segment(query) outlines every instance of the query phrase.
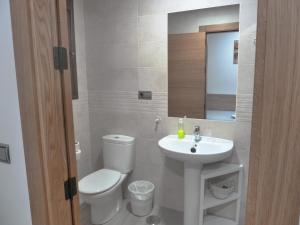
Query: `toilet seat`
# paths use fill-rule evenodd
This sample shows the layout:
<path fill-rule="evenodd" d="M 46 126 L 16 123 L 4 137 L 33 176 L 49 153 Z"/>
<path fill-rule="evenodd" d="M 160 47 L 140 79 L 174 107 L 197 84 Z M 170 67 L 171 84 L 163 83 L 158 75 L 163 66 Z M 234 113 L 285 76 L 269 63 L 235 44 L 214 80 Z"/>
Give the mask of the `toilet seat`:
<path fill-rule="evenodd" d="M 81 180 L 79 182 L 79 191 L 84 194 L 93 195 L 102 193 L 110 189 L 116 185 L 119 181 L 121 178 L 121 173 L 117 171 L 113 170 L 105 169 L 101 169 L 87 176 Z"/>

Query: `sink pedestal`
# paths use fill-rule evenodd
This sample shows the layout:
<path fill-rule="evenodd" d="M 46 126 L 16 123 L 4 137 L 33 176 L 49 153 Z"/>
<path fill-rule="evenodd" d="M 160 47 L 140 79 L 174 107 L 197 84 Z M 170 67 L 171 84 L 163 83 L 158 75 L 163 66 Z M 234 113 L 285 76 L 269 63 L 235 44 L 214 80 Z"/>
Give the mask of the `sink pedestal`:
<path fill-rule="evenodd" d="M 204 164 L 212 163 L 224 160 L 229 157 L 232 153 L 234 145 L 233 146 L 233 141 L 219 138 L 201 136 L 201 141 L 195 143 L 195 135 L 186 135 L 184 139 L 178 139 L 177 135 L 168 135 L 160 140 L 158 143 L 163 153 L 168 157 L 184 162 L 184 225 L 199 225 L 200 202 L 201 184 L 200 185 L 201 177 L 201 172 Z"/>
<path fill-rule="evenodd" d="M 199 224 L 199 220 L 200 188 L 201 188 L 200 183 L 200 176 L 203 165 L 198 163 L 192 163 L 188 161 L 184 163 L 184 225 L 197 225 Z"/>

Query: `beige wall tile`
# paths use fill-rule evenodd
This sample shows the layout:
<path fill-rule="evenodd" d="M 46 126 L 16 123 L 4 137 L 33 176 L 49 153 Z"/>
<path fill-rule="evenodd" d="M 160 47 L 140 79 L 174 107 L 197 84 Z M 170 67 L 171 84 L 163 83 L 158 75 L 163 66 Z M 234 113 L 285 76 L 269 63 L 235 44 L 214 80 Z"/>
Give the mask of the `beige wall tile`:
<path fill-rule="evenodd" d="M 162 67 L 166 66 L 166 61 L 164 60 L 166 55 L 167 50 L 165 45 L 164 42 L 159 41 L 155 42 L 151 41 L 144 41 L 146 42 L 141 42 L 139 43 L 138 52 L 138 66 L 141 67 Z"/>
<path fill-rule="evenodd" d="M 163 68 L 151 67 L 146 67 L 144 68 L 138 68 L 138 89 L 141 90 L 150 90 L 154 92 L 167 92 L 167 68 L 161 67 Z"/>
<path fill-rule="evenodd" d="M 156 41 L 154 42 L 161 41 L 166 41 L 167 37 L 167 15 L 165 14 L 163 15 L 154 15 L 140 16 L 138 19 L 138 33 L 139 41 L 140 43 L 147 42 Z"/>
<path fill-rule="evenodd" d="M 104 44 L 100 44 L 96 42 L 98 38 L 92 37 L 87 37 L 87 42 L 91 42 L 87 44 L 87 53 L 88 51 L 87 58 L 88 67 L 87 69 L 88 75 L 98 73 L 96 72 L 109 69 L 122 68 L 137 68 L 137 45 L 117 44 L 110 44 L 112 45 Z M 93 44 L 95 42 L 98 44 Z"/>
<path fill-rule="evenodd" d="M 238 73 L 238 85 L 237 90 L 238 88 L 238 93 L 245 94 L 251 94 L 253 93 L 254 81 L 254 75 L 255 65 L 253 64 L 251 64 L 244 65 L 240 65 L 239 67 L 239 71 L 241 71 L 241 73 Z"/>
<path fill-rule="evenodd" d="M 166 10 L 167 2 L 163 0 L 140 0 L 139 2 L 139 6 L 138 15 L 141 16 L 147 15 L 160 14 L 164 14 L 165 10 Z"/>
<path fill-rule="evenodd" d="M 90 128 L 89 124 L 90 120 L 89 118 L 88 95 L 87 84 L 86 61 L 85 22 L 84 19 L 84 9 L 83 0 L 75 0 L 74 3 L 75 25 L 76 41 L 77 65 L 77 74 L 78 84 L 79 100 L 73 100 L 73 111 L 75 135 L 75 139 L 80 142 L 81 147 L 82 151 L 81 159 L 77 162 L 78 166 L 78 170 L 79 178 L 84 177 L 92 171 L 91 156 Z"/>
<path fill-rule="evenodd" d="M 107 69 L 106 71 L 103 67 L 103 69 L 97 73 L 93 74 L 90 75 L 89 82 L 89 90 L 92 91 L 102 90 L 103 91 L 107 90 L 108 91 L 136 91 L 137 93 L 138 79 L 137 68 L 123 68 L 119 69 L 115 68 Z"/>

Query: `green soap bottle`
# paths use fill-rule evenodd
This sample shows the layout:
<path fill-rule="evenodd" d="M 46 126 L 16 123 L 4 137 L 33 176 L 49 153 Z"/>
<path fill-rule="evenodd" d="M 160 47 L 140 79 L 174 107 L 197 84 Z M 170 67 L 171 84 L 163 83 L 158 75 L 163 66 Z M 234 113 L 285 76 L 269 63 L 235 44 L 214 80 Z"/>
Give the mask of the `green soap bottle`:
<path fill-rule="evenodd" d="M 181 117 L 178 121 L 178 128 L 177 135 L 179 139 L 183 139 L 185 136 L 184 125 L 183 120 Z"/>

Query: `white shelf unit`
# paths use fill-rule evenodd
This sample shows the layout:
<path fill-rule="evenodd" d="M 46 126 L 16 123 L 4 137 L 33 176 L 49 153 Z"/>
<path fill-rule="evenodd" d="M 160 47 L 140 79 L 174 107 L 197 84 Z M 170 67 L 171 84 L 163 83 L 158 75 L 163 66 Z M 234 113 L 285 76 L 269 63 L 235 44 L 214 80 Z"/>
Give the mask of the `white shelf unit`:
<path fill-rule="evenodd" d="M 199 225 L 238 225 L 239 223 L 240 206 L 241 202 L 241 197 L 243 178 L 243 165 L 236 164 L 222 163 L 216 163 L 212 164 L 209 164 L 204 167 L 201 173 L 201 179 L 200 202 Z M 235 188 L 235 192 L 231 194 L 228 198 L 224 199 L 219 199 L 215 198 L 207 188 L 207 182 L 211 179 L 230 175 L 236 175 L 237 178 Z M 216 215 L 207 214 L 206 211 L 216 207 L 224 207 L 231 203 L 235 203 L 235 212 L 232 216 L 233 219 L 230 219 Z"/>
<path fill-rule="evenodd" d="M 224 218 L 218 217 L 219 216 L 208 215 L 210 216 L 205 216 L 204 221 L 204 225 L 238 225 L 238 223 L 234 221 Z"/>

